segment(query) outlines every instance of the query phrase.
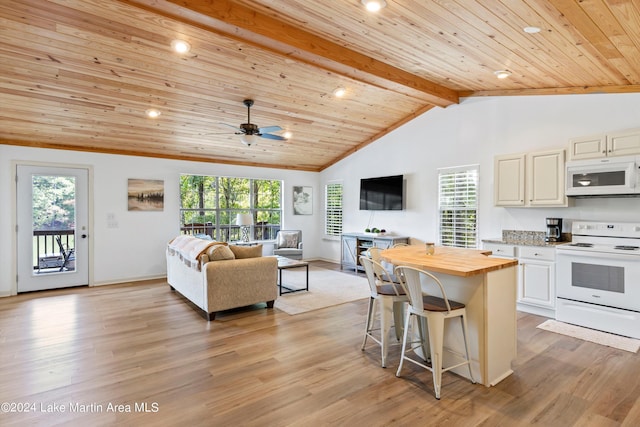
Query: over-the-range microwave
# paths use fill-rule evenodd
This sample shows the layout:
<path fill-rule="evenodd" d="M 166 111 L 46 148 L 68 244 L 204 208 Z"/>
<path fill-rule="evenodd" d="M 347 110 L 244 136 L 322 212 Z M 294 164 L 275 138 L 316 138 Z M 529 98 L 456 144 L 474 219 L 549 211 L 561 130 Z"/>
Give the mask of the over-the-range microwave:
<path fill-rule="evenodd" d="M 587 196 L 605 196 L 640 195 L 640 156 L 626 156 L 622 157 L 614 157 L 566 162 L 566 195 L 574 197 Z"/>

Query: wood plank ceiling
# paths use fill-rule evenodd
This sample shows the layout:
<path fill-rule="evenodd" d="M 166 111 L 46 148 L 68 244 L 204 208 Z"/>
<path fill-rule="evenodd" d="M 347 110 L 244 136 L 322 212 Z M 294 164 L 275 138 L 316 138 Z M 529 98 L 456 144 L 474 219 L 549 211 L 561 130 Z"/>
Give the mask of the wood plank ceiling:
<path fill-rule="evenodd" d="M 387 0 L 387 7 L 375 14 L 366 11 L 359 0 L 322 1 L 296 0 L 3 0 L 0 5 L 0 144 L 124 154 L 315 171 L 322 170 L 431 108 L 445 108 L 468 96 L 638 92 L 640 88 L 640 2 L 636 0 Z M 255 99 L 250 121 L 260 126 L 278 125 L 293 135 L 285 141 L 260 138 L 258 144 L 247 148 L 231 128 L 246 122 L 247 112 L 242 100 Z M 188 40 L 192 49 L 182 56 L 170 50 L 173 39 Z M 146 118 L 145 111 L 154 107 L 162 113 L 157 119 Z M 343 98 L 332 95 L 337 86 L 347 89 Z M 496 70 L 510 71 L 509 78 L 497 79 Z M 542 30 L 531 35 L 522 29 L 533 26 Z"/>

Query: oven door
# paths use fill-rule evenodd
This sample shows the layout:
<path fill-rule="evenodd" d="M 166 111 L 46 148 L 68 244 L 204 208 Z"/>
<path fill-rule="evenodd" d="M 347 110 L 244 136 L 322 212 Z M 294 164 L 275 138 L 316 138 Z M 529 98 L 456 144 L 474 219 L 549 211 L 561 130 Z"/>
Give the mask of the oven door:
<path fill-rule="evenodd" d="M 636 181 L 635 158 L 621 158 L 614 161 L 609 159 L 601 160 L 576 161 L 567 163 L 566 184 L 566 196 L 573 196 L 607 195 L 620 194 L 633 194 L 636 190 Z"/>
<path fill-rule="evenodd" d="M 640 256 L 636 255 L 606 253 L 570 250 L 557 250 L 557 296 L 561 298 L 636 311 L 640 311 Z"/>

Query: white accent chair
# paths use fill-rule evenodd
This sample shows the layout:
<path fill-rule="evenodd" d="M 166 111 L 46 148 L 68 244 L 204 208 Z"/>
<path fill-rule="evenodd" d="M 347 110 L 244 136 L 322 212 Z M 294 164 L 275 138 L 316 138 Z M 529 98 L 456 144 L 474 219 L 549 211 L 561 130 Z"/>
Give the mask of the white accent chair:
<path fill-rule="evenodd" d="M 471 370 L 469 354 L 468 332 L 466 317 L 466 309 L 464 304 L 448 299 L 442 283 L 433 275 L 427 272 L 416 268 L 405 266 L 399 266 L 395 268 L 395 273 L 398 278 L 409 299 L 408 313 L 405 320 L 401 357 L 396 376 L 400 376 L 404 360 L 409 361 L 432 372 L 436 400 L 440 398 L 442 379 L 442 373 L 460 366 L 468 365 L 470 381 L 475 384 Z M 445 319 L 460 317 L 465 350 L 465 355 L 455 353 L 455 359 L 462 361 L 443 368 L 444 336 Z M 417 335 L 409 332 L 412 316 L 415 316 L 416 323 L 420 323 L 421 317 L 427 320 L 431 366 L 426 365 L 423 361 L 409 357 L 408 353 L 424 349 L 423 338 L 418 341 L 408 341 Z M 440 296 L 426 294 L 423 290 L 423 284 L 430 284 L 429 289 L 439 289 Z"/>
<path fill-rule="evenodd" d="M 303 253 L 302 234 L 301 230 L 281 230 L 277 232 L 273 254 L 296 260 L 301 260 L 303 257 Z"/>
<path fill-rule="evenodd" d="M 381 264 L 366 256 L 360 256 L 360 263 L 364 267 L 370 288 L 371 293 L 368 308 L 367 318 L 362 348 L 364 352 L 368 337 L 381 346 L 381 363 L 382 367 L 386 367 L 386 361 L 388 353 L 389 343 L 389 335 L 392 324 L 392 317 L 397 341 L 401 341 L 404 310 L 404 305 L 409 301 L 400 285 L 390 281 L 389 274 Z M 375 320 L 376 308 L 380 308 L 380 325 L 379 329 L 374 328 Z M 375 331 L 379 331 L 379 336 L 376 336 Z"/>

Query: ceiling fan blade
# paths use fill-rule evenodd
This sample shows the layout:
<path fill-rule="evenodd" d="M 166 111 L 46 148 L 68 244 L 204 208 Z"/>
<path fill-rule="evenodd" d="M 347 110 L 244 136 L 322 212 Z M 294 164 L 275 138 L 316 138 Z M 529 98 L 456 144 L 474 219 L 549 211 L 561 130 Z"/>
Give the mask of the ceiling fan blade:
<path fill-rule="evenodd" d="M 275 140 L 286 140 L 288 139 L 282 136 L 267 133 L 263 133 L 263 134 L 258 135 L 263 138 Z"/>
<path fill-rule="evenodd" d="M 225 123 L 218 123 L 221 125 L 227 126 L 232 128 L 237 132 L 244 133 L 244 131 L 243 129 L 236 126 Z"/>
<path fill-rule="evenodd" d="M 260 127 L 259 130 L 260 133 L 267 133 L 276 132 L 281 130 L 283 129 L 279 126 L 269 126 L 267 127 Z"/>

